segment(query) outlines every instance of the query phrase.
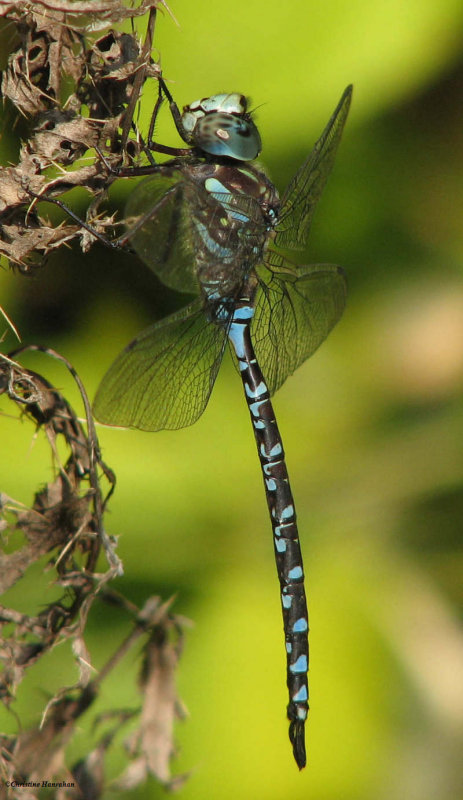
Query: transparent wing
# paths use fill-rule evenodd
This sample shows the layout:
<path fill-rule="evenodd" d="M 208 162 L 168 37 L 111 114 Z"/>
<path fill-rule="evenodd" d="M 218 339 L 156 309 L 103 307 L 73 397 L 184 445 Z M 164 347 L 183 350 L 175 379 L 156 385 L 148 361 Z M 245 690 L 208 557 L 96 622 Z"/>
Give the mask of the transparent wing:
<path fill-rule="evenodd" d="M 198 294 L 198 283 L 196 277 L 196 266 L 190 210 L 186 187 L 179 170 L 170 170 L 166 175 L 157 173 L 143 180 L 132 190 L 126 205 L 126 223 L 128 230 L 128 238 L 140 259 L 153 270 L 164 284 L 179 291 L 194 294 Z"/>
<path fill-rule="evenodd" d="M 219 192 L 209 192 L 187 178 L 178 170 L 170 170 L 165 174 L 157 173 L 140 182 L 132 192 L 126 206 L 126 222 L 128 229 L 128 238 L 141 260 L 153 270 L 164 284 L 181 292 L 197 294 L 199 290 L 197 275 L 199 252 L 203 263 L 238 262 L 247 257 L 262 236 L 265 229 L 262 213 L 258 202 L 250 196 Z"/>
<path fill-rule="evenodd" d="M 126 347 L 111 366 L 99 386 L 94 403 L 94 412 L 97 419 L 103 423 L 152 431 L 164 429 L 176 429 L 193 424 L 204 411 L 219 369 L 226 341 L 226 332 L 208 321 L 201 307 L 200 301 L 196 300 L 184 309 L 151 326 Z"/>
<path fill-rule="evenodd" d="M 258 267 L 259 286 L 256 298 L 255 315 L 251 324 L 251 335 L 257 359 L 272 395 L 302 363 L 314 353 L 340 318 L 345 307 L 346 283 L 342 269 L 334 265 L 314 265 L 294 268 L 281 256 L 271 252 L 270 267 L 262 266 Z"/>
<path fill-rule="evenodd" d="M 307 240 L 313 215 L 316 207 L 334 163 L 336 153 L 349 110 L 352 94 L 352 86 L 347 86 L 335 110 L 322 135 L 307 158 L 290 183 L 283 197 L 280 215 L 276 230 L 275 244 L 280 247 L 294 249 L 303 249 Z"/>

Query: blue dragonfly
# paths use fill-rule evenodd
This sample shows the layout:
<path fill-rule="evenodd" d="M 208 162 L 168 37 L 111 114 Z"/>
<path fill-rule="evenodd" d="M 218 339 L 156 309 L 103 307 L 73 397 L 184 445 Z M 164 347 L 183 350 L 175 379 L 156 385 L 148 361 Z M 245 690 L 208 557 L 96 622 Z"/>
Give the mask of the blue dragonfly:
<path fill-rule="evenodd" d="M 347 87 L 319 140 L 290 183 L 281 200 L 275 187 L 254 161 L 261 149 L 260 135 L 247 108 L 246 98 L 239 94 L 220 94 L 189 104 L 181 114 L 163 81 L 162 85 L 178 131 L 188 147 L 149 146 L 174 157 L 167 162 L 140 169 L 150 174 L 133 189 L 128 200 L 125 240 L 168 287 L 196 296 L 186 307 L 149 327 L 125 348 L 103 378 L 94 402 L 95 417 L 103 423 L 152 431 L 181 428 L 195 423 L 206 407 L 228 342 L 241 378 L 255 436 L 273 532 L 275 558 L 280 583 L 287 667 L 289 734 L 298 768 L 306 765 L 304 725 L 308 714 L 308 618 L 302 558 L 295 510 L 282 443 L 270 397 L 319 346 L 342 315 L 347 289 L 343 269 L 334 265 L 301 266 L 288 262 L 284 250 L 302 250 L 306 243 L 314 211 L 331 170 L 351 102 L 352 86 Z"/>

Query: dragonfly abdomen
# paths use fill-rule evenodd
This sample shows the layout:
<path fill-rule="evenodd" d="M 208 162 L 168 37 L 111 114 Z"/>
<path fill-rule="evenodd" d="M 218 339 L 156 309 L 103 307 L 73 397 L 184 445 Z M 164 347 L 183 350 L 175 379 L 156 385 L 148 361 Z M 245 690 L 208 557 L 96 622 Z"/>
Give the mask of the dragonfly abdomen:
<path fill-rule="evenodd" d="M 306 763 L 304 736 L 304 725 L 308 711 L 308 616 L 304 585 L 304 573 L 296 520 L 296 514 L 286 466 L 283 446 L 266 383 L 256 358 L 250 334 L 250 325 L 255 310 L 244 297 L 235 307 L 228 332 L 229 338 L 236 355 L 253 426 L 263 477 L 274 537 L 274 550 L 281 591 L 281 600 L 286 646 L 287 682 L 289 697 L 287 712 L 290 723 L 290 737 L 296 762 L 301 769 Z"/>

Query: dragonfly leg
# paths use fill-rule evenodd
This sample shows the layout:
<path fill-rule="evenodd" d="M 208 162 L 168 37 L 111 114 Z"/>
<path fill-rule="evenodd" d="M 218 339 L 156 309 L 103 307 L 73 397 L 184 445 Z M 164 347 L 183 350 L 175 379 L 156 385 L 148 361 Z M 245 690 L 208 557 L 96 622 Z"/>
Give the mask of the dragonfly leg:
<path fill-rule="evenodd" d="M 147 145 L 152 151 L 167 154 L 176 157 L 182 157 L 191 155 L 191 147 L 187 148 L 176 148 L 159 144 L 153 140 L 154 129 L 160 108 L 164 99 L 163 94 L 168 101 L 171 114 L 177 130 L 180 136 L 187 144 L 191 144 L 191 138 L 185 130 L 183 125 L 180 111 L 171 94 L 164 80 L 161 76 L 159 79 L 159 91 L 158 95 L 151 119 L 148 135 Z"/>
<path fill-rule="evenodd" d="M 107 247 L 116 250 L 122 250 L 126 249 L 126 244 L 120 237 L 112 240 L 102 234 L 85 221 L 64 203 L 60 199 L 41 194 L 37 194 L 28 188 L 27 192 L 34 200 L 52 203 L 61 209 L 78 225 L 95 237 L 99 241 Z"/>
<path fill-rule="evenodd" d="M 63 210 L 74 222 L 88 232 L 104 245 L 109 248 L 115 250 L 122 250 L 132 252 L 129 246 L 130 238 L 137 229 L 145 223 L 147 215 L 142 216 L 133 229 L 114 239 L 110 239 L 101 233 L 83 219 L 59 199 L 43 194 L 34 193 L 30 188 L 25 188 L 29 195 L 36 201 L 43 201 L 51 203 Z M 162 164 L 148 167 L 135 168 L 122 168 L 114 174 L 117 177 L 130 177 L 134 175 L 150 175 L 158 173 L 161 174 L 170 168 Z M 154 216 L 168 200 L 173 191 L 176 191 L 178 187 L 176 186 L 168 190 L 155 206 L 149 209 L 148 216 Z"/>
<path fill-rule="evenodd" d="M 153 135 L 155 126 L 160 109 L 162 104 L 164 100 L 161 82 L 162 79 L 159 79 L 158 84 L 158 95 L 153 111 L 151 118 L 148 132 L 147 145 L 152 149 L 153 149 L 152 145 L 154 144 Z"/>

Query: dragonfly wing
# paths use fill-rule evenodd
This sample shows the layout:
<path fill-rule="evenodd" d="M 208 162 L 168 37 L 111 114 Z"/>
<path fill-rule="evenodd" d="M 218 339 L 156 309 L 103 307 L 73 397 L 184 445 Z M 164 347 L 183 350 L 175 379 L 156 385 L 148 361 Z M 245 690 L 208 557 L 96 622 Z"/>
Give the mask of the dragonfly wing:
<path fill-rule="evenodd" d="M 202 310 L 201 304 L 199 300 L 148 328 L 125 348 L 112 365 L 99 386 L 94 403 L 95 416 L 99 421 L 107 424 L 152 431 L 164 429 L 176 429 L 193 424 L 205 409 L 222 360 L 226 339 L 225 331 L 210 323 Z"/>
<path fill-rule="evenodd" d="M 252 197 L 223 192 L 207 191 L 175 169 L 171 169 L 165 174 L 157 173 L 140 182 L 132 192 L 126 206 L 127 237 L 141 260 L 151 268 L 165 285 L 182 292 L 197 294 L 199 290 L 197 275 L 199 253 L 202 267 L 208 262 L 233 261 L 246 258 L 256 244 L 261 240 L 265 230 L 262 213 L 258 202 Z"/>
<path fill-rule="evenodd" d="M 164 284 L 178 291 L 194 294 L 198 294 L 198 284 L 196 276 L 196 265 L 190 209 L 187 195 L 188 191 L 181 174 L 178 170 L 172 170 L 167 174 L 155 174 L 139 182 L 130 194 L 125 208 L 128 239 L 142 261 L 150 267 Z"/>
<path fill-rule="evenodd" d="M 251 333 L 256 356 L 272 395 L 300 365 L 315 352 L 342 315 L 345 306 L 346 284 L 344 273 L 340 267 L 333 265 L 315 265 L 293 268 L 282 256 L 272 253 L 271 268 L 264 266 L 258 267 L 259 286 L 256 298 L 255 314 L 251 324 Z"/>
<path fill-rule="evenodd" d="M 352 94 L 352 86 L 348 86 L 342 96 L 322 135 L 316 143 L 313 149 L 290 183 L 282 199 L 282 203 L 274 243 L 281 248 L 302 249 L 306 243 L 315 209 L 332 168 L 339 143 L 349 110 Z"/>

